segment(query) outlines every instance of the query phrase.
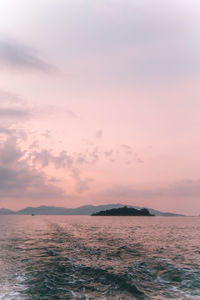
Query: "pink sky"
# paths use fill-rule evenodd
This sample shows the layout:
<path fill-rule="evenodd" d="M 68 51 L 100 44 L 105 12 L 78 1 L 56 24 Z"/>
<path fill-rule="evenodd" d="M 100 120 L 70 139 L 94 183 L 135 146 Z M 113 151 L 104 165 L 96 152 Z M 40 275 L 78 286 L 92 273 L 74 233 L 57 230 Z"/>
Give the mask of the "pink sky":
<path fill-rule="evenodd" d="M 134 0 L 91 0 L 87 1 L 77 0 L 8 0 L 0 2 L 0 183 L 0 207 L 18 209 L 28 206 L 50 205 L 72 207 L 88 204 L 122 203 L 181 213 L 198 215 L 200 211 L 200 142 L 199 138 L 200 120 L 199 116 L 200 106 L 200 40 L 199 36 L 200 24 L 200 2 L 192 0 Z"/>

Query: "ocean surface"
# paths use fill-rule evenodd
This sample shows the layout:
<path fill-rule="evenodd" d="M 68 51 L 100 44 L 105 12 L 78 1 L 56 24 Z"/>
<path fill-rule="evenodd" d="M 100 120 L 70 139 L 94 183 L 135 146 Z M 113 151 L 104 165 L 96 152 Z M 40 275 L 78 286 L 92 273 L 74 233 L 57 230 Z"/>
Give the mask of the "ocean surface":
<path fill-rule="evenodd" d="M 79 216 L 0 216 L 0 299 L 81 299 L 200 299 L 200 217 L 101 217 Z"/>

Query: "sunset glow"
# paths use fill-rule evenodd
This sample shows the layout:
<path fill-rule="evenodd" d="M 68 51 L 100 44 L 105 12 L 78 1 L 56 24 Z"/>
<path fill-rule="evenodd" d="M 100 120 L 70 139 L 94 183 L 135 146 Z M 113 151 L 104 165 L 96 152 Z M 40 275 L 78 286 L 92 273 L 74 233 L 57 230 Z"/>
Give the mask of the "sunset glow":
<path fill-rule="evenodd" d="M 46 0 L 7 0 L 0 2 L 0 167 L 0 206 L 16 210 L 28 206 L 50 205 L 68 207 L 76 207 L 88 204 L 94 205 L 116 203 L 148 207 L 160 210 L 195 215 L 200 214 L 200 175 L 199 171 L 200 159 L 199 119 L 200 103 L 200 58 L 199 54 L 200 2 L 188 0 L 151 0 L 123 1 L 105 0 L 74 1 Z"/>

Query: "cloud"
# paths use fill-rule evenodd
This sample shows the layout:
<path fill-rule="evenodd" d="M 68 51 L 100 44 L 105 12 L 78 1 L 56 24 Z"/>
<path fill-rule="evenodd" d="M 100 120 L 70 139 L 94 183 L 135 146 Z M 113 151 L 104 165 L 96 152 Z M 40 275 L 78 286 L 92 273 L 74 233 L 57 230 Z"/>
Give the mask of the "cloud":
<path fill-rule="evenodd" d="M 42 167 L 46 167 L 50 164 L 52 164 L 57 168 L 72 168 L 74 160 L 74 158 L 65 151 L 61 151 L 58 155 L 53 154 L 51 150 L 45 149 L 40 150 L 42 151 L 34 151 L 31 153 L 31 157 L 34 164 L 37 163 L 39 163 Z"/>
<path fill-rule="evenodd" d="M 139 156 L 137 152 L 135 152 L 133 147 L 126 144 L 122 144 L 120 148 L 120 153 L 122 150 L 122 152 L 128 159 L 127 161 L 126 159 L 126 164 L 128 164 L 128 165 L 132 163 L 132 158 L 133 160 L 133 161 L 138 163 L 142 163 L 144 162 Z"/>
<path fill-rule="evenodd" d="M 0 90 L 0 113 L 1 122 L 0 131 L 0 167 L 2 167 L 2 181 L 4 177 L 3 174 L 10 174 L 10 178 L 15 175 L 24 178 L 22 175 L 20 165 L 28 177 L 29 172 L 31 182 L 31 174 L 34 174 L 34 178 L 40 178 L 44 189 L 48 187 L 52 190 L 52 181 L 50 182 L 43 169 L 51 164 L 58 169 L 66 169 L 71 177 L 75 182 L 75 187 L 77 192 L 81 193 L 89 189 L 89 184 L 92 180 L 88 178 L 82 178 L 81 172 L 79 166 L 93 164 L 98 160 L 98 154 L 96 148 L 91 152 L 88 157 L 85 154 L 77 153 L 70 154 L 66 151 L 61 151 L 57 154 L 54 154 L 52 150 L 46 149 L 42 149 L 38 150 L 40 144 L 37 138 L 30 143 L 26 152 L 23 152 L 17 144 L 28 137 L 26 129 L 17 129 L 19 122 L 23 127 L 23 122 L 36 114 L 37 110 L 30 107 L 18 96 L 13 93 L 7 92 Z M 49 139 L 51 138 L 51 132 L 47 130 L 43 136 Z M 72 112 L 68 110 L 68 115 L 72 118 L 78 117 Z M 4 182 L 6 184 L 5 179 Z"/>
<path fill-rule="evenodd" d="M 31 167 L 28 161 L 25 157 L 25 151 L 22 151 L 18 143 L 20 141 L 17 138 L 9 135 L 5 141 L 1 141 L 0 146 L 0 194 L 1 198 L 8 199 L 42 200 L 43 199 L 64 199 L 66 196 L 62 189 L 53 185 L 51 180 L 42 172 L 33 167 Z"/>
<path fill-rule="evenodd" d="M 94 148 L 94 149 L 90 154 L 90 155 L 92 159 L 90 162 L 90 164 L 95 164 L 99 161 L 99 157 L 100 153 L 99 154 L 98 148 Z"/>
<path fill-rule="evenodd" d="M 7 40 L 0 40 L 0 64 L 7 66 L 13 67 L 19 69 L 27 69 L 41 71 L 45 72 L 49 72 L 53 70 L 54 69 L 41 58 L 36 50 L 25 45 L 19 43 L 15 41 Z"/>
<path fill-rule="evenodd" d="M 8 91 L 0 90 L 0 98 L 1 104 L 3 103 L 14 104 L 12 103 L 17 104 L 23 104 L 25 103 L 23 99 L 18 95 L 14 93 L 12 93 Z"/>
<path fill-rule="evenodd" d="M 113 150 L 107 150 L 109 151 L 105 151 L 104 154 L 106 157 L 111 157 L 113 154 Z"/>
<path fill-rule="evenodd" d="M 27 118 L 30 117 L 31 113 L 30 111 L 26 109 L 12 108 L 0 108 L 0 117 L 3 118 L 15 118 L 13 119 L 18 118 L 16 119 L 21 118 L 19 119 L 23 118 Z"/>
<path fill-rule="evenodd" d="M 67 117 L 74 119 L 80 118 L 79 117 L 77 114 L 70 110 L 67 110 L 66 113 Z"/>
<path fill-rule="evenodd" d="M 126 154 L 130 154 L 130 156 L 133 152 L 133 148 L 131 146 L 124 144 L 120 146 L 122 147 L 122 148 Z"/>
<path fill-rule="evenodd" d="M 37 140 L 35 140 L 30 144 L 29 149 L 38 149 L 39 147 L 39 141 Z"/>
<path fill-rule="evenodd" d="M 50 150 L 44 149 L 40 151 L 33 151 L 30 156 L 32 160 L 33 164 L 40 164 L 43 168 L 47 167 L 51 164 L 55 166 L 55 168 L 60 169 L 60 168 L 65 169 L 69 172 L 70 176 L 75 180 L 75 188 L 78 193 L 81 193 L 86 191 L 90 189 L 89 185 L 92 180 L 91 178 L 82 179 L 80 167 L 79 169 L 79 165 L 94 163 L 92 162 L 87 161 L 87 159 L 83 154 L 79 153 L 77 158 L 77 154 L 71 155 L 66 152 L 67 151 L 62 151 L 57 155 L 56 155 Z M 93 153 L 92 154 L 93 160 L 97 159 L 95 155 L 97 154 Z"/>
<path fill-rule="evenodd" d="M 2 90 L 0 90 L 0 112 L 1 124 L 8 128 L 11 124 L 15 124 L 16 122 L 23 121 L 32 117 L 33 117 L 34 113 L 35 113 L 34 109 L 27 105 L 26 101 L 23 99 L 18 95 L 17 94 Z"/>
<path fill-rule="evenodd" d="M 50 139 L 51 135 L 51 132 L 48 130 L 46 130 L 44 134 L 41 135 L 43 136 L 47 139 Z"/>
<path fill-rule="evenodd" d="M 58 200 L 66 198 L 66 196 L 62 190 L 49 182 L 46 176 L 42 173 L 36 170 L 31 168 L 25 163 L 21 163 L 17 165 L 17 168 L 6 167 L 0 166 L 0 180 L 1 198 L 8 199 L 15 199 L 35 200 L 51 199 Z"/>
<path fill-rule="evenodd" d="M 103 131 L 102 130 L 98 130 L 96 133 L 96 137 L 97 139 L 101 139 L 103 135 Z"/>
<path fill-rule="evenodd" d="M 76 191 L 80 193 L 81 193 L 90 189 L 89 187 L 89 183 L 93 180 L 91 178 L 81 179 L 80 172 L 81 171 L 77 168 L 73 168 L 72 171 L 72 177 L 75 179 L 76 183 Z"/>
<path fill-rule="evenodd" d="M 14 134 L 15 130 L 13 129 L 8 128 L 4 126 L 1 126 L 0 129 L 0 134 L 6 134 L 4 135 L 8 136 L 12 134 Z"/>
<path fill-rule="evenodd" d="M 1 121 L 2 125 L 0 127 L 0 147 L 3 140 L 4 144 L 5 142 L 9 138 L 19 139 L 19 140 L 23 141 L 27 140 L 27 135 L 26 131 L 22 128 L 19 129 L 15 128 L 14 123 L 12 124 L 6 123 L 6 121 L 4 125 L 4 123 L 2 119 Z"/>
<path fill-rule="evenodd" d="M 14 137 L 13 136 L 9 136 L 6 141 L 1 144 L 0 145 L 0 164 L 3 165 L 10 165 L 17 161 L 22 157 L 23 157 L 24 153 L 16 144 L 17 144 L 17 139 Z"/>
<path fill-rule="evenodd" d="M 98 82 L 104 78 L 106 82 L 112 80 L 119 83 L 124 81 L 133 83 L 133 79 L 152 79 L 152 76 L 158 79 L 163 76 L 195 74 L 200 72 L 199 47 L 200 43 L 199 34 L 199 17 L 200 6 L 198 1 L 183 0 L 169 1 L 165 0 L 161 1 L 157 0 L 117 1 L 104 0 L 92 2 L 88 1 L 82 9 L 78 9 L 82 4 L 82 0 L 76 1 L 48 1 L 40 5 L 31 0 L 32 15 L 28 23 L 33 29 L 36 22 L 37 33 L 32 32 L 30 39 L 34 36 L 40 46 L 46 48 L 49 53 L 54 56 L 56 60 L 68 65 L 72 62 L 72 73 L 78 60 L 79 73 L 82 65 L 87 65 L 87 78 L 91 70 L 91 79 L 95 79 L 95 70 Z M 11 40 L 0 40 L 0 57 L 4 63 L 33 69 L 48 70 L 49 66 L 33 49 Z M 25 26 L 27 22 L 26 16 L 30 9 L 30 5 L 24 4 L 23 11 L 14 14 L 15 23 L 19 18 Z M 85 67 L 82 76 L 85 76 Z M 15 33 L 15 28 L 10 27 Z M 73 17 L 76 12 L 76 18 Z"/>
<path fill-rule="evenodd" d="M 103 78 L 102 73 L 107 74 L 106 81 L 118 78 L 119 82 L 122 80 L 133 82 L 133 78 L 141 77 L 141 79 L 155 77 L 174 75 L 178 76 L 190 73 L 195 74 L 200 72 L 199 47 L 199 17 L 200 6 L 198 1 L 182 0 L 171 1 L 165 0 L 161 1 L 157 0 L 118 1 L 111 1 L 105 0 L 92 2 L 88 1 L 80 12 L 78 8 L 83 2 L 79 0 L 77 1 L 63 1 L 56 4 L 56 6 L 49 2 L 40 8 L 40 16 L 38 16 L 38 5 L 34 5 L 33 14 L 37 20 L 37 25 L 42 31 L 44 18 L 50 29 L 53 29 L 41 34 L 41 38 L 45 35 L 49 48 L 52 47 L 54 52 L 59 54 L 63 60 L 70 60 L 79 58 L 86 59 L 87 66 L 97 67 L 96 72 Z M 90 57 L 90 62 L 88 65 L 88 57 Z M 74 12 L 76 12 L 76 18 L 74 18 Z M 94 71 L 91 75 L 94 77 Z"/>
<path fill-rule="evenodd" d="M 184 180 L 179 182 L 178 182 L 168 185 L 169 186 L 160 187 L 153 189 L 135 189 L 128 186 L 117 185 L 110 189 L 105 192 L 105 196 L 108 197 L 115 199 L 133 200 L 144 199 L 151 199 L 149 200 L 156 199 L 175 199 L 173 200 L 182 199 L 199 199 L 200 197 L 200 180 Z"/>

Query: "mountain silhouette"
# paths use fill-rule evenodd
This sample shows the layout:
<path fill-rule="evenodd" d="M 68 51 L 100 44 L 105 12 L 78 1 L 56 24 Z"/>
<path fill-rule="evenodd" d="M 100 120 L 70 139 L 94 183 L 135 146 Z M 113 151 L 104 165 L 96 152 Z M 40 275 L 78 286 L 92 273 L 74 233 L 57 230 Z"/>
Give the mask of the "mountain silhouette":
<path fill-rule="evenodd" d="M 96 206 L 92 205 L 87 205 L 75 208 L 68 208 L 52 206 L 27 207 L 18 211 L 14 211 L 7 209 L 4 208 L 0 209 L 0 215 L 29 215 L 33 214 L 38 215 L 90 215 L 98 212 L 115 208 L 120 208 L 124 207 L 124 204 L 118 204 L 120 203 L 116 204 L 100 205 Z M 150 213 L 156 216 L 183 216 L 180 214 L 176 214 L 169 212 L 163 212 L 149 208 L 147 208 Z M 130 208 L 141 209 L 144 207 L 134 206 L 127 206 Z"/>

